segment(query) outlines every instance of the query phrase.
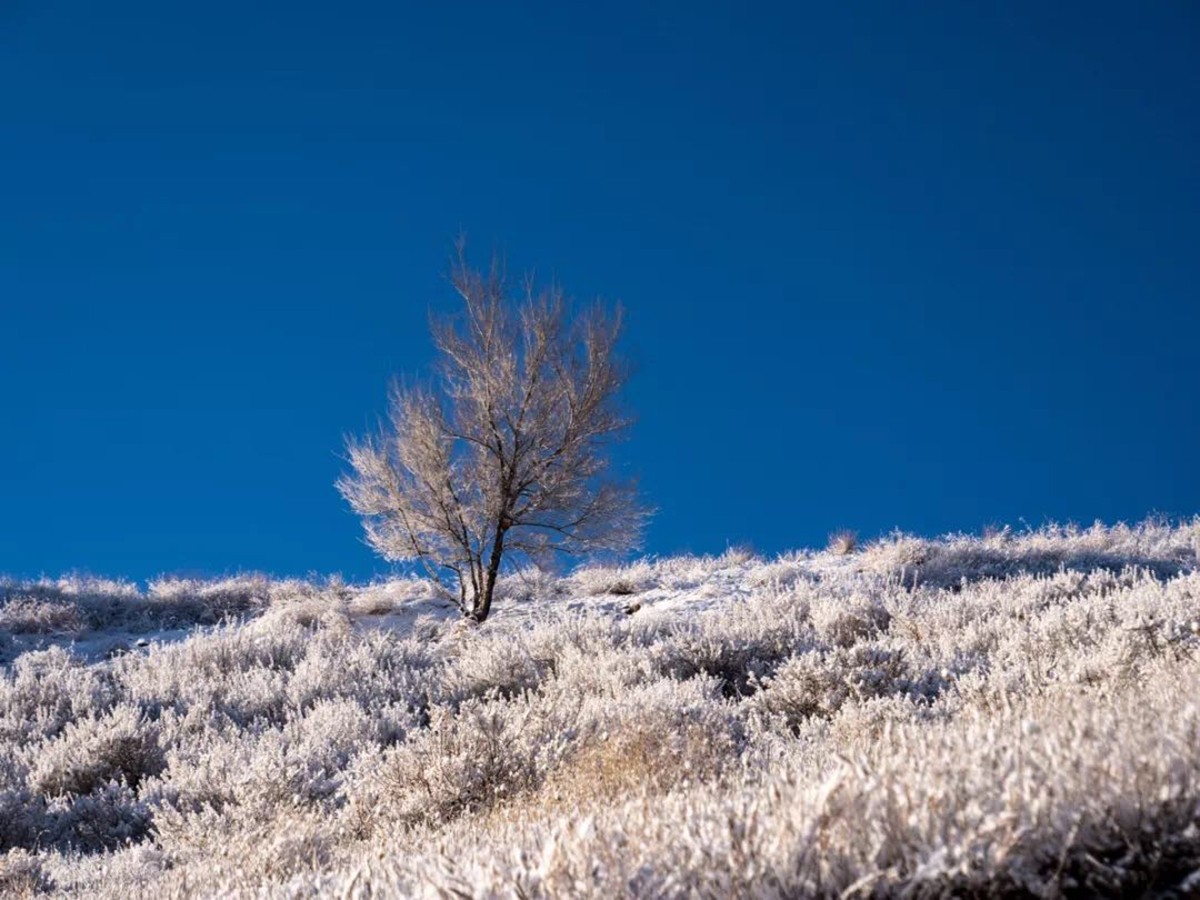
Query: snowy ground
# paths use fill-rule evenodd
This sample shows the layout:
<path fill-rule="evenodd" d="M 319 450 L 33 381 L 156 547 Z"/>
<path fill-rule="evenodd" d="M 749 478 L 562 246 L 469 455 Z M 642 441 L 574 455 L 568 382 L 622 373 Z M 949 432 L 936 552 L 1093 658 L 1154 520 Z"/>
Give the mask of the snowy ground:
<path fill-rule="evenodd" d="M 212 895 L 299 896 L 869 896 L 898 894 L 1187 895 L 1200 889 L 1200 521 L 923 540 L 899 535 L 850 552 L 795 553 L 765 560 L 740 552 L 583 569 L 563 578 L 510 575 L 486 625 L 469 627 L 431 584 L 412 579 L 365 586 L 241 577 L 212 582 L 164 580 L 145 589 L 97 579 L 0 583 L 0 895 L 45 892 L 111 897 Z"/>

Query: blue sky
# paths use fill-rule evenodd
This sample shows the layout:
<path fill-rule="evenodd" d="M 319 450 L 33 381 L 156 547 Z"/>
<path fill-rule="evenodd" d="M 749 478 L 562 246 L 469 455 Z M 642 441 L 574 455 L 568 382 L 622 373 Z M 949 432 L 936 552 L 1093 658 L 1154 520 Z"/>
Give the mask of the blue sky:
<path fill-rule="evenodd" d="M 343 434 L 363 430 L 383 408 L 388 378 L 429 364 L 426 312 L 452 303 L 442 277 L 454 236 L 464 230 L 481 257 L 499 247 L 514 268 L 555 275 L 575 295 L 622 301 L 628 312 L 627 348 L 639 370 L 628 399 L 640 422 L 618 455 L 660 511 L 649 533 L 649 553 L 712 552 L 742 542 L 766 552 L 822 543 L 831 529 L 976 530 L 989 523 L 1113 520 L 1200 512 L 1200 354 L 1200 8 L 1193 3 L 835 4 L 641 4 L 173 3 L 16 0 L 0 7 L 0 573 L 28 575 L 78 570 L 142 579 L 164 572 L 341 572 L 356 579 L 382 572 L 333 486 Z"/>

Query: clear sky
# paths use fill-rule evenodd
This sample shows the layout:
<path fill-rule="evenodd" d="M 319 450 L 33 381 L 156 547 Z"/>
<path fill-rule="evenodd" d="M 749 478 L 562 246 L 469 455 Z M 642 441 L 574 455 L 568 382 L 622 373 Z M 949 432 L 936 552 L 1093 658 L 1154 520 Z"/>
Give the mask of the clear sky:
<path fill-rule="evenodd" d="M 618 456 L 661 510 L 649 532 L 648 553 L 713 552 L 744 542 L 764 552 L 823 543 L 830 530 L 944 532 L 1000 523 L 1134 519 L 1200 512 L 1200 6 L 1193 2 L 650 4 L 6 0 L 0 11 L 0 571 L 23 576 L 78 570 L 143 579 L 164 572 L 383 573 L 334 487 L 343 433 L 363 430 L 383 408 L 388 377 L 428 365 L 427 312 L 452 303 L 442 275 L 454 236 L 464 230 L 481 257 L 499 247 L 514 268 L 555 274 L 572 294 L 622 301 L 638 375 L 628 395 L 640 422 Z"/>

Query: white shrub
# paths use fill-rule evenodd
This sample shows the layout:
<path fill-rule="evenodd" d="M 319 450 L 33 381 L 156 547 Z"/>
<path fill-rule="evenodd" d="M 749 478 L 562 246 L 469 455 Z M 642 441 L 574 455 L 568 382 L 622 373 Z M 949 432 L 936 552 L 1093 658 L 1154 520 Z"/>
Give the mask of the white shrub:
<path fill-rule="evenodd" d="M 19 849 L 14 849 L 0 855 L 0 895 L 15 898 L 30 897 L 51 890 L 52 884 L 47 878 L 40 859 L 27 851 Z"/>
<path fill-rule="evenodd" d="M 94 661 L 62 646 L 26 649 L 62 637 L 46 630 L 7 635 L 10 662 L 0 661 L 0 855 L 0 891 L 54 890 L 96 897 L 163 896 L 793 896 L 1189 894 L 1200 863 L 1200 575 L 1195 564 L 1200 522 L 1061 529 L 926 541 L 894 536 L 851 555 L 793 554 L 766 562 L 738 552 L 579 570 L 564 579 L 510 577 L 500 587 L 508 599 L 482 628 L 448 625 L 433 590 L 417 579 L 359 588 L 241 577 L 216 583 L 167 581 L 142 594 L 132 587 L 81 580 L 4 584 L 6 602 L 62 604 L 87 622 L 222 622 L 177 641 Z"/>
<path fill-rule="evenodd" d="M 39 746 L 30 773 L 30 786 L 36 793 L 53 797 L 88 794 L 109 782 L 118 782 L 134 787 L 147 776 L 157 774 L 164 766 L 163 754 L 158 744 L 158 730 L 134 707 L 122 703 L 103 716 L 69 722 L 61 734 Z"/>

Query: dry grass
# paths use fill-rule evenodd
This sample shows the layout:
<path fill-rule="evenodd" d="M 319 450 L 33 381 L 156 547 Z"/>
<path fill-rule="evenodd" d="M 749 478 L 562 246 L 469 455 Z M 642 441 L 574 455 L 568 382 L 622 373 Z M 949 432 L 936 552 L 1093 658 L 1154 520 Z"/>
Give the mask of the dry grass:
<path fill-rule="evenodd" d="M 854 530 L 842 529 L 832 533 L 829 537 L 827 548 L 829 552 L 837 556 L 844 556 L 854 553 L 859 547 L 858 535 Z"/>

